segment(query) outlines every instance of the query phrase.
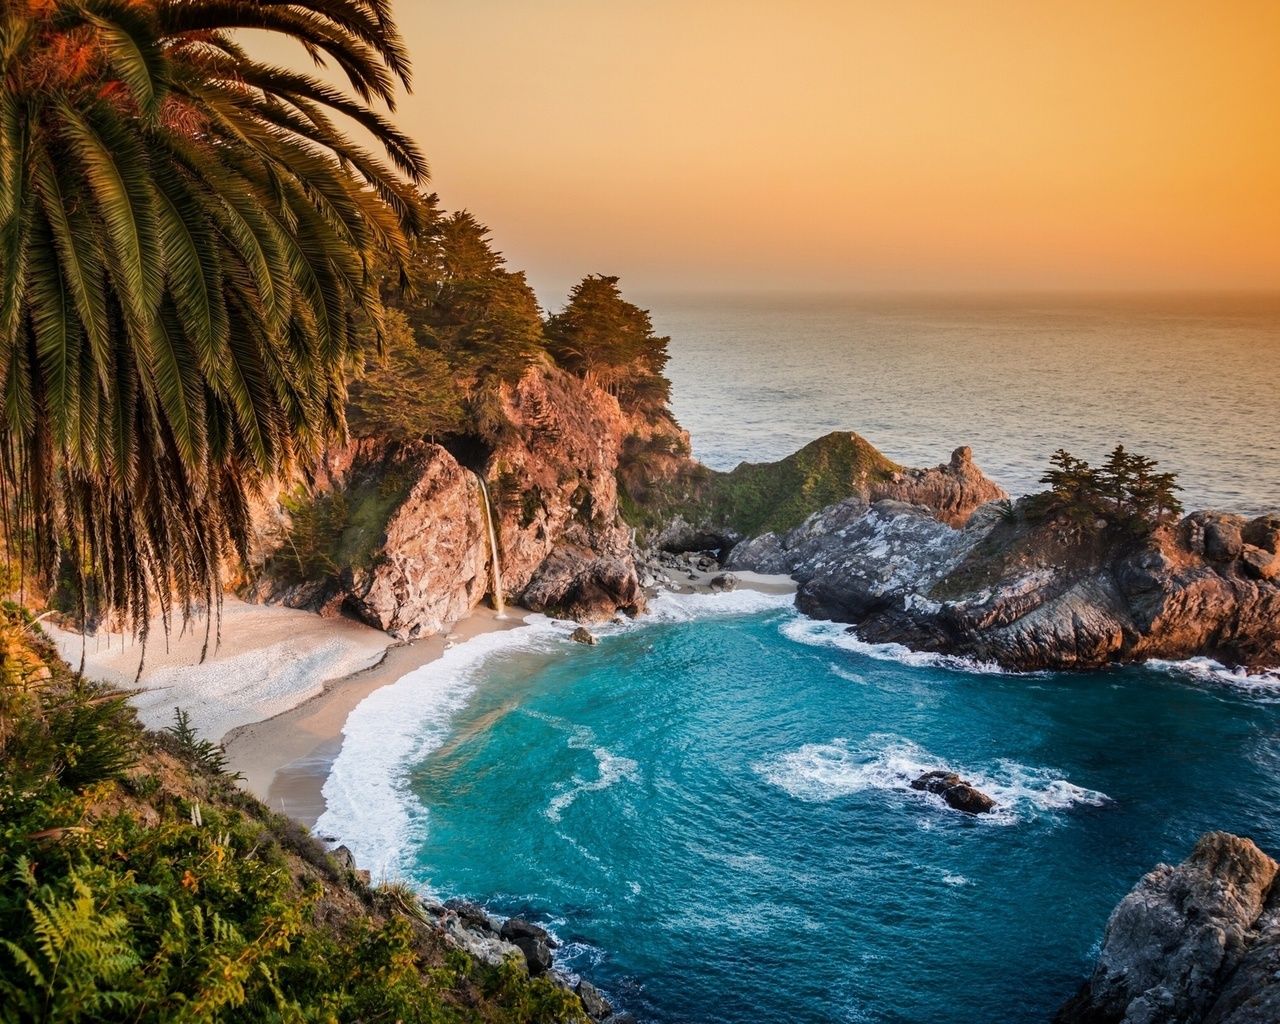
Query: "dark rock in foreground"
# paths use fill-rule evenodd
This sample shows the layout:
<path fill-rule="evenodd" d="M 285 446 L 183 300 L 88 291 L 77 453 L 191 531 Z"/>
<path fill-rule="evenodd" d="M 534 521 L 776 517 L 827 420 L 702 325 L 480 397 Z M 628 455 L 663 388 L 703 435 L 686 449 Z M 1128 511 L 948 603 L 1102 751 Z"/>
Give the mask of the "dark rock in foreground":
<path fill-rule="evenodd" d="M 1145 876 L 1117 907 L 1108 921 L 1101 955 L 1090 979 L 1056 1015 L 1054 1024 L 1274 1024 L 1280 1020 L 1280 885 L 1276 884 L 1277 864 L 1250 841 L 1220 831 L 1203 836 L 1188 859 L 1176 867 L 1161 865 Z"/>
<path fill-rule="evenodd" d="M 612 1005 L 595 986 L 585 979 L 581 979 L 573 989 L 581 1001 L 588 1015 L 592 1020 L 602 1021 L 614 1014 Z"/>
<path fill-rule="evenodd" d="M 941 796 L 950 807 L 971 814 L 989 813 L 995 808 L 996 802 L 955 773 L 936 770 L 925 773 L 909 784 L 913 790 L 928 792 Z"/>

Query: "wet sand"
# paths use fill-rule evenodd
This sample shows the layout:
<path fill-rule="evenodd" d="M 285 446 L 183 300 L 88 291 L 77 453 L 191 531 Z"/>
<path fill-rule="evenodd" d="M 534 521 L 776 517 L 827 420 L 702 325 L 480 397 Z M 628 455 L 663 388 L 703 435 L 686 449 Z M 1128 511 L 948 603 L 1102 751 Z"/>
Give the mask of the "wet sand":
<path fill-rule="evenodd" d="M 444 633 L 388 648 L 379 663 L 326 683 L 320 692 L 296 706 L 264 720 L 242 725 L 232 730 L 223 740 L 232 770 L 242 772 L 245 786 L 271 807 L 311 827 L 326 807 L 321 790 L 342 744 L 342 729 L 350 712 L 373 691 L 440 657 L 449 646 L 464 642 L 484 632 L 521 626 L 528 613 L 520 609 L 508 609 L 502 619 L 489 609 L 477 608 Z"/>

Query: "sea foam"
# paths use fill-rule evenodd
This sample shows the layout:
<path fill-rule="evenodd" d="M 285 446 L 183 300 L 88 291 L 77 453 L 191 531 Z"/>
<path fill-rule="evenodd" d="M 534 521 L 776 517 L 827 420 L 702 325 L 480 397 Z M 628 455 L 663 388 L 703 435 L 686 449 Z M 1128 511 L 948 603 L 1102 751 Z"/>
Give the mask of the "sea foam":
<path fill-rule="evenodd" d="M 1280 668 L 1251 673 L 1241 668 L 1231 669 L 1214 660 L 1202 657 L 1178 661 L 1152 660 L 1145 663 L 1148 669 L 1196 682 L 1228 686 L 1264 698 L 1280 700 Z"/>
<path fill-rule="evenodd" d="M 891 661 L 911 667 L 929 667 L 969 673 L 992 674 L 1009 674 L 1006 670 L 994 663 L 980 662 L 956 656 L 914 651 L 903 645 L 895 643 L 869 643 L 857 637 L 847 624 L 798 616 L 780 626 L 782 634 L 792 641 L 812 646 L 837 648 L 883 661 Z"/>
<path fill-rule="evenodd" d="M 486 661 L 497 654 L 521 650 L 545 650 L 557 641 L 562 631 L 538 615 L 523 625 L 514 629 L 485 633 L 445 651 L 442 656 L 368 695 L 350 714 L 343 728 L 343 745 L 322 791 L 327 807 L 315 826 L 318 833 L 337 837 L 376 879 L 400 877 L 409 845 L 423 836 L 428 813 L 407 788 L 407 767 L 420 762 L 446 740 L 454 716 L 463 709 L 481 676 Z"/>
<path fill-rule="evenodd" d="M 1074 785 L 1053 769 L 1031 767 L 1003 758 L 986 768 L 973 768 L 949 764 L 910 740 L 893 734 L 874 734 L 857 743 L 839 737 L 827 743 L 814 743 L 758 761 L 751 767 L 762 779 L 802 801 L 821 804 L 869 790 L 903 793 L 955 814 L 937 795 L 910 790 L 910 782 L 929 770 L 953 770 L 996 801 L 998 810 L 979 819 L 1007 825 L 1079 806 L 1102 806 L 1111 801 L 1106 794 Z"/>
<path fill-rule="evenodd" d="M 550 651 L 567 640 L 575 624 L 532 614 L 519 628 L 485 633 L 446 650 L 442 656 L 368 695 L 350 714 L 343 728 L 343 744 L 322 791 L 327 808 L 315 825 L 316 833 L 334 837 L 351 850 L 357 862 L 377 879 L 399 877 L 408 872 L 411 850 L 424 839 L 430 813 L 408 789 L 408 772 L 446 742 L 454 719 L 483 680 L 489 658 L 516 651 Z M 634 620 L 620 619 L 591 628 L 603 638 L 658 624 L 686 622 L 701 618 L 753 614 L 792 607 L 792 595 L 768 594 L 745 589 L 729 593 L 684 595 L 664 593 L 652 601 L 648 613 Z M 570 741 L 592 751 L 598 765 L 595 780 L 575 776 L 567 789 L 552 799 L 546 815 L 554 821 L 582 794 L 639 777 L 637 763 L 596 746 L 591 738 L 575 732 Z"/>

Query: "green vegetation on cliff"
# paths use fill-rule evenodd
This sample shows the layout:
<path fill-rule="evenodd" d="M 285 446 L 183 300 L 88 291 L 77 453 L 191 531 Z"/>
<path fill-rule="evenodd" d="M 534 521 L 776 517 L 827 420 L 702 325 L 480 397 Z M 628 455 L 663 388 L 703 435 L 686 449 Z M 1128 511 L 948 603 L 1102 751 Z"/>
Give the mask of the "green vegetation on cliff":
<path fill-rule="evenodd" d="M 678 515 L 699 534 L 753 536 L 769 531 L 784 532 L 801 524 L 809 515 L 850 496 L 865 495 L 871 485 L 888 480 L 901 469 L 858 434 L 835 431 L 816 440 L 786 458 L 772 463 L 743 463 L 730 472 L 717 472 L 693 463 L 666 482 L 652 483 L 644 491 L 629 485 L 625 510 L 632 524 L 652 532 Z M 652 459 L 654 454 L 646 451 L 643 456 Z"/>
<path fill-rule="evenodd" d="M 1044 519 L 1060 516 L 1078 528 L 1099 520 L 1137 534 L 1145 534 L 1182 511 L 1182 505 L 1173 492 L 1181 489 L 1173 472 L 1155 473 L 1156 461 L 1135 453 L 1128 453 L 1123 445 L 1117 445 L 1102 466 L 1097 468 L 1061 449 L 1056 451 L 1041 482 L 1049 485 L 1049 490 L 1024 498 L 1023 507 L 1031 518 Z"/>
<path fill-rule="evenodd" d="M 504 1024 L 585 1020 L 579 1000 L 543 979 L 532 980 L 515 964 L 486 969 L 449 946 L 422 920 L 412 893 L 394 885 L 373 890 L 335 862 L 302 828 L 243 793 L 220 770 L 216 752 L 179 728 L 168 734 L 145 733 L 122 698 L 76 680 L 24 612 L 8 605 L 0 610 L 0 1021 L 10 1024 L 33 1022 L 299 1022 L 394 1021 L 446 1024 L 473 1020 Z"/>
<path fill-rule="evenodd" d="M 864 493 L 870 484 L 886 480 L 901 469 L 858 434 L 834 431 L 775 463 L 743 463 L 727 474 L 713 474 L 709 479 L 704 499 L 714 522 L 717 516 L 745 535 L 793 529 L 813 513 L 850 496 Z"/>

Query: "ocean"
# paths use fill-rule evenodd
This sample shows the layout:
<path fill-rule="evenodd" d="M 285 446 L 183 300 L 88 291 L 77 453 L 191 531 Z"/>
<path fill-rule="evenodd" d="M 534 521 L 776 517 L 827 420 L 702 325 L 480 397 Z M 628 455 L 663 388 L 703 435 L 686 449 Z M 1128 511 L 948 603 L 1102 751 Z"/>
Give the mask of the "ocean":
<path fill-rule="evenodd" d="M 916 467 L 946 462 L 953 448 L 967 444 L 987 474 L 1016 496 L 1034 491 L 1051 455 L 1059 446 L 1096 464 L 1118 443 L 1155 459 L 1179 476 L 1186 508 L 1217 508 L 1251 514 L 1280 509 L 1280 419 L 1272 409 L 1280 395 L 1280 297 L 836 298 L 688 298 L 646 297 L 658 333 L 671 336 L 669 369 L 676 418 L 692 434 L 694 455 L 715 469 L 730 470 L 741 461 L 776 461 L 830 430 L 855 430 L 895 461 Z"/>
<path fill-rule="evenodd" d="M 1227 828 L 1280 853 L 1280 675 L 1242 676 L 1205 663 L 1139 666 L 1089 674 L 1016 675 L 857 641 L 840 626 L 801 617 L 787 599 L 740 590 L 730 595 L 662 596 L 642 620 L 602 628 L 596 648 L 570 643 L 567 626 L 536 616 L 520 629 L 484 635 L 371 695 L 352 714 L 325 793 L 329 808 L 316 829 L 344 841 L 377 878 L 403 878 L 438 896 L 461 895 L 544 923 L 560 940 L 559 966 L 592 979 L 620 1007 L 653 1024 L 881 1022 L 895 1024 L 1014 1024 L 1048 1020 L 1091 968 L 1110 908 L 1157 862 L 1182 860 L 1203 831 Z M 1268 402 L 1280 365 L 1276 307 L 1065 303 L 724 302 L 652 303 L 657 327 L 672 336 L 674 406 L 700 457 L 718 467 L 781 457 L 828 429 L 855 429 L 900 462 L 931 465 L 968 443 L 981 466 L 1015 493 L 1032 489 L 1046 457 L 1059 445 L 1092 460 L 1120 441 L 1180 473 L 1187 503 L 1256 511 L 1279 506 L 1280 454 Z M 932 768 L 955 769 L 998 801 L 996 814 L 975 819 L 909 788 L 910 779 Z"/>

